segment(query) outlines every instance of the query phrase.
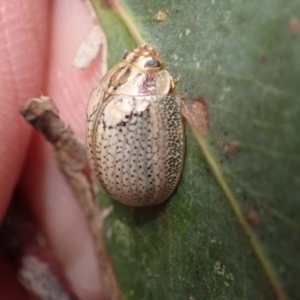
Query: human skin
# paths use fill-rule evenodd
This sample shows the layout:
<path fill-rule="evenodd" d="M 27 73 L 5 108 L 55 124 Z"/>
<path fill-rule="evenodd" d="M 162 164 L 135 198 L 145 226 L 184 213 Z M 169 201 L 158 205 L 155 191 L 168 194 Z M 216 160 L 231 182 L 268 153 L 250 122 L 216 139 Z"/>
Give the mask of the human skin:
<path fill-rule="evenodd" d="M 69 124 L 79 139 L 84 140 L 85 130 L 85 109 L 90 91 L 100 78 L 101 62 L 99 58 L 88 70 L 82 71 L 72 66 L 72 61 L 81 42 L 93 26 L 93 21 L 81 0 L 13 0 L 0 0 L 0 143 L 0 221 L 4 217 L 13 193 L 17 189 L 22 201 L 26 206 L 41 230 L 48 240 L 76 295 L 84 300 L 101 299 L 101 289 L 96 260 L 91 241 L 83 215 L 71 191 L 56 164 L 51 147 L 39 133 L 35 132 L 19 113 L 20 108 L 29 98 L 47 95 L 54 99 L 64 123 Z M 0 299 L 24 299 L 24 295 L 20 292 L 15 274 L 3 255 L 0 251 Z"/>

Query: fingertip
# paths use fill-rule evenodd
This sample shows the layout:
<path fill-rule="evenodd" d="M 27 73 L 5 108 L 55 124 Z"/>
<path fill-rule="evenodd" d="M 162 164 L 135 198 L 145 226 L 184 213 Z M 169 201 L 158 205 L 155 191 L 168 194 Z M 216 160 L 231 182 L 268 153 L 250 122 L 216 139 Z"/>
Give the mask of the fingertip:
<path fill-rule="evenodd" d="M 48 29 L 48 6 L 47 1 L 10 1 L 0 0 L 0 59 L 1 63 L 0 72 L 0 118 L 1 122 L 0 131 L 1 142 L 0 147 L 0 220 L 2 219 L 21 171 L 32 132 L 30 126 L 26 124 L 19 113 L 20 106 L 26 102 L 29 98 L 38 94 L 43 87 L 45 76 L 44 78 L 46 50 L 46 40 Z"/>
<path fill-rule="evenodd" d="M 49 68 L 47 87 L 47 94 L 53 98 L 59 109 L 62 119 L 71 126 L 72 130 L 83 140 L 85 135 L 85 129 L 86 107 L 89 96 L 92 89 L 102 76 L 101 71 L 102 58 L 101 54 L 86 70 L 76 68 L 73 64 L 76 54 L 81 44 L 92 29 L 94 25 L 94 21 L 89 14 L 82 1 L 73 1 L 72 5 L 69 5 L 69 1 L 54 1 L 53 19 L 51 45 L 50 51 L 51 55 L 51 60 Z"/>

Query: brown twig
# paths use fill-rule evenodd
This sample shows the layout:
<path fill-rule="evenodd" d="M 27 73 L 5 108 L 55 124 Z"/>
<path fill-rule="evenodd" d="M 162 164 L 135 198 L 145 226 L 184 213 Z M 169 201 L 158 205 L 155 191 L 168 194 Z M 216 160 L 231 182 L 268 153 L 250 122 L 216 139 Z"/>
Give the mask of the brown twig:
<path fill-rule="evenodd" d="M 58 110 L 51 98 L 44 96 L 31 99 L 21 108 L 20 112 L 28 122 L 32 124 L 34 128 L 42 133 L 49 142 L 53 145 L 56 157 L 60 168 L 73 191 L 85 215 L 94 244 L 99 266 L 101 277 L 101 284 L 104 296 L 108 299 L 113 300 L 118 300 L 122 299 L 110 259 L 104 245 L 103 234 L 103 221 L 111 209 L 101 211 L 97 204 L 97 189 L 91 178 L 86 171 L 87 162 L 85 146 L 77 139 L 70 128 L 65 126 L 59 115 Z"/>

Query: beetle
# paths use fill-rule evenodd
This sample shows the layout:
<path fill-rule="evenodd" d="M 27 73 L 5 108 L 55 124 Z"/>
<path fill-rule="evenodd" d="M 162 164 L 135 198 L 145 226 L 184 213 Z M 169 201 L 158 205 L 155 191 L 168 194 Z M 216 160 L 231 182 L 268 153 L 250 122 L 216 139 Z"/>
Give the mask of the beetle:
<path fill-rule="evenodd" d="M 143 206 L 156 205 L 165 201 L 172 195 L 178 184 L 182 173 L 184 158 L 184 129 L 180 106 L 181 98 L 173 92 L 175 85 L 174 80 L 168 71 L 163 67 L 162 60 L 158 53 L 149 45 L 143 45 L 125 54 L 122 61 L 107 73 L 91 93 L 87 108 L 87 129 L 86 140 L 88 160 L 102 187 L 114 199 L 131 206 Z"/>

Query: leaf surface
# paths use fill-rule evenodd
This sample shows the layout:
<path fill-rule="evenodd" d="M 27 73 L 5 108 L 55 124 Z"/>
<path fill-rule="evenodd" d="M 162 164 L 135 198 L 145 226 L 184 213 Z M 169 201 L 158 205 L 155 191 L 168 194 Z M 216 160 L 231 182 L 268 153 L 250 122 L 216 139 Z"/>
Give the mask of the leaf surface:
<path fill-rule="evenodd" d="M 241 221 L 234 212 L 214 173 L 210 168 L 190 129 L 186 125 L 186 159 L 182 180 L 175 194 L 165 205 L 148 208 L 130 208 L 109 199 L 103 192 L 100 196 L 101 205 L 114 205 L 114 211 L 106 221 L 106 240 L 125 299 L 272 299 L 297 298 L 300 275 L 300 203 L 299 199 L 300 183 L 300 136 L 298 132 L 300 125 L 300 24 L 300 3 L 296 0 L 249 1 L 159 0 L 148 1 L 124 0 L 121 4 L 146 41 L 157 49 L 173 76 L 179 80 L 177 88 L 189 105 L 197 98 L 206 103 L 208 110 L 209 129 L 207 139 L 212 155 L 222 169 L 222 176 L 235 196 L 235 204 L 241 207 L 241 217 L 258 241 L 258 249 L 254 249 L 248 233 L 240 225 Z M 108 37 L 109 61 L 111 66 L 121 60 L 124 53 L 136 46 L 124 24 L 113 11 L 98 7 L 101 23 Z M 166 12 L 166 20 L 156 20 L 155 14 L 161 10 Z M 262 253 L 263 261 L 257 257 L 257 250 Z M 270 282 L 270 274 L 276 279 Z"/>

